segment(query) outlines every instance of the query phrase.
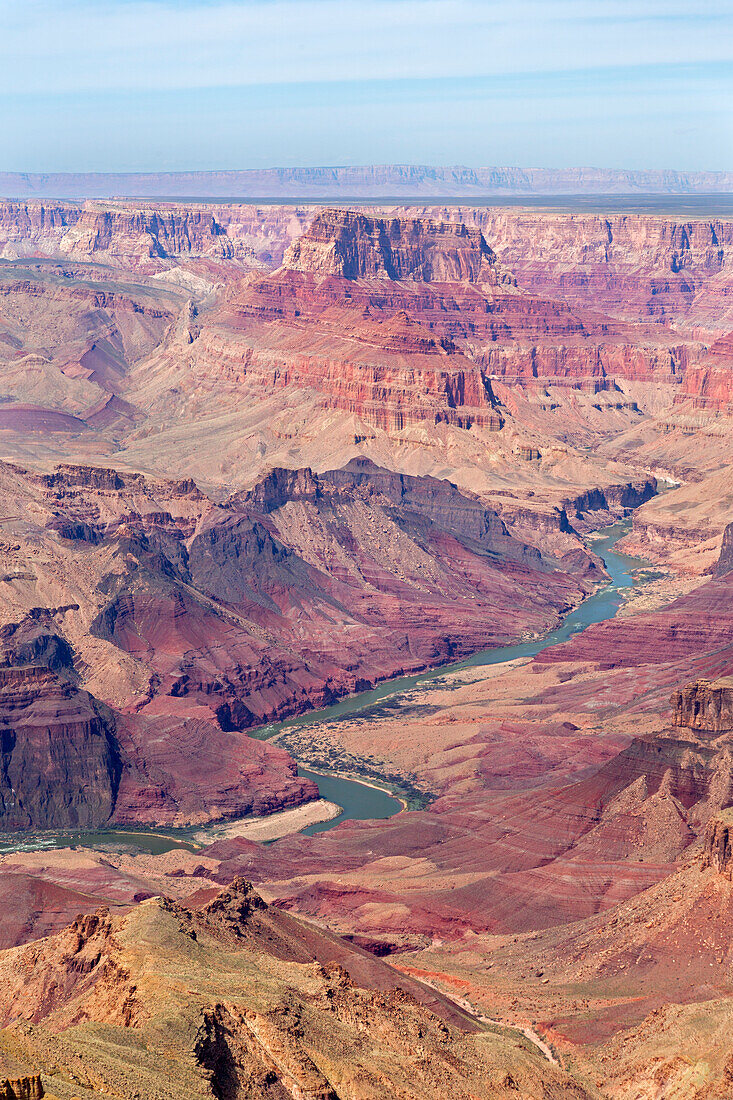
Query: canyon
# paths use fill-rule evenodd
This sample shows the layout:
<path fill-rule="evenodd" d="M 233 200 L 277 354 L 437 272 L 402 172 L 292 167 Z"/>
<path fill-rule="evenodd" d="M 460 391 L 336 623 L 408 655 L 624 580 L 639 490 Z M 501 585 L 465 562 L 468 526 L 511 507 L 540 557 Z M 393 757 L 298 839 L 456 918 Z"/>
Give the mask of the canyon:
<path fill-rule="evenodd" d="M 0 203 L 0 882 L 0 970 L 9 992 L 0 1015 L 0 1087 L 9 1097 L 212 1096 L 495 1096 L 713 1100 L 729 1090 L 731 813 L 733 802 L 733 500 L 731 480 L 733 222 L 725 217 L 462 204 L 381 205 L 372 187 L 368 206 L 19 198 Z M 320 791 L 297 765 L 387 785 L 410 807 L 381 820 L 345 820 L 263 844 L 232 832 L 192 843 L 193 830 L 315 803 Z M 553 641 L 552 630 L 610 580 L 598 532 L 614 531 L 636 582 L 619 590 L 612 610 Z M 406 203 L 448 178 L 382 173 L 380 188 L 402 178 Z M 125 829 L 174 838 L 161 855 L 136 850 Z M 492 187 L 565 187 L 565 183 L 497 175 Z M 369 706 L 333 705 L 380 685 L 385 692 Z M 292 177 L 307 198 L 325 177 Z M 500 663 L 471 655 L 514 645 Z"/>
<path fill-rule="evenodd" d="M 262 197 L 310 195 L 322 199 L 359 196 L 434 195 L 568 194 L 575 196 L 597 193 L 683 194 L 729 192 L 733 187 L 731 172 L 628 171 L 591 168 L 551 169 L 496 167 L 470 169 L 462 166 L 446 167 L 411 165 L 373 165 L 302 168 L 298 167 L 243 171 L 147 173 L 0 173 L 0 192 L 11 197 L 40 196 L 60 197 L 125 195 L 140 196 L 194 196 L 258 198 Z"/>

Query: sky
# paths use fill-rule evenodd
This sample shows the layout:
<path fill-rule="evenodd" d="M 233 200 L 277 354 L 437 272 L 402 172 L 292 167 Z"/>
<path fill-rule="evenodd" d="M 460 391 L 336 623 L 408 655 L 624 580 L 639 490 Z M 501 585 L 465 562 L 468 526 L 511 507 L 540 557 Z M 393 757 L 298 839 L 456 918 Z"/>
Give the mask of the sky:
<path fill-rule="evenodd" d="M 684 170 L 733 170 L 733 0 L 30 0 L 0 0 L 0 171 L 167 171 L 362 164 L 509 165 L 550 167 L 673 168 Z"/>

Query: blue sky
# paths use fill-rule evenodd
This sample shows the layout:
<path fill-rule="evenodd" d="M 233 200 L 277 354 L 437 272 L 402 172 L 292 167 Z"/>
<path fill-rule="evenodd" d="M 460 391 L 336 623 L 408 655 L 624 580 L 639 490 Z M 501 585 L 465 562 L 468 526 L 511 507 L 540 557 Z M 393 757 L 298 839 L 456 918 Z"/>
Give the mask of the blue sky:
<path fill-rule="evenodd" d="M 174 170 L 334 164 L 399 163 L 544 166 L 591 165 L 606 167 L 733 170 L 733 0 L 63 0 L 0 0 L 0 171 Z"/>

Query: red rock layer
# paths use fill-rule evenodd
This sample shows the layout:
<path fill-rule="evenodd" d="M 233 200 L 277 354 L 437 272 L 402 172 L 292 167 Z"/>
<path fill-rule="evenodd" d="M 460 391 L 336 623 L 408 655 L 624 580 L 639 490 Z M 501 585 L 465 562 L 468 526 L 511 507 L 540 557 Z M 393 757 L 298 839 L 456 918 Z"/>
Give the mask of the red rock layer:
<path fill-rule="evenodd" d="M 219 262 L 233 259 L 250 266 L 253 260 L 278 267 L 288 244 L 299 235 L 313 215 L 313 209 L 282 206 L 216 205 L 181 203 L 88 202 L 81 204 L 0 201 L 0 256 L 10 259 L 38 256 L 95 261 L 153 271 L 164 266 L 163 261 L 204 256 Z"/>
<path fill-rule="evenodd" d="M 712 740 L 670 730 L 637 739 L 600 767 L 567 782 L 463 795 L 445 795 L 427 812 L 367 825 L 340 828 L 317 840 L 295 838 L 276 843 L 269 851 L 266 864 L 251 845 L 235 842 L 213 846 L 209 855 L 221 861 L 222 882 L 246 861 L 253 875 L 285 904 L 384 942 L 402 943 L 405 935 L 459 936 L 463 931 L 522 932 L 576 920 L 609 908 L 664 879 L 715 812 L 728 803 L 733 785 L 729 734 Z M 392 875 L 392 861 L 402 861 L 408 883 L 398 890 L 399 875 Z M 395 936 L 393 911 L 400 908 L 400 934 Z M 374 852 L 387 872 L 380 885 Z"/>
<path fill-rule="evenodd" d="M 400 216 L 478 226 L 499 257 L 525 289 L 542 297 L 561 298 L 583 307 L 637 320 L 647 318 L 678 320 L 688 318 L 692 324 L 719 332 L 723 313 L 730 316 L 733 222 L 728 219 L 681 218 L 668 215 L 554 213 L 546 210 L 465 206 L 402 207 Z M 253 256 L 272 266 L 278 266 L 288 245 L 299 236 L 317 211 L 314 207 L 128 202 L 86 203 L 78 207 L 62 203 L 0 203 L 0 251 L 10 255 L 61 255 L 105 259 L 117 263 L 150 264 L 177 257 L 205 256 L 251 260 Z"/>
<path fill-rule="evenodd" d="M 674 693 L 672 697 L 673 721 L 674 725 L 700 731 L 719 732 L 733 729 L 733 680 L 727 678 L 715 681 L 705 680 L 697 680 Z"/>
<path fill-rule="evenodd" d="M 141 475 L 68 464 L 49 474 L 30 475 L 12 466 L 0 470 L 2 489 L 29 518 L 19 528 L 28 557 L 24 576 L 59 597 L 54 608 L 22 607 L 22 587 L 13 620 L 2 627 L 7 649 L 8 689 L 0 693 L 0 723 L 3 727 L 0 827 L 17 828 L 139 822 L 176 824 L 268 812 L 316 796 L 314 784 L 296 777 L 294 763 L 285 751 L 240 734 L 248 727 L 320 705 L 394 675 L 431 666 L 544 629 L 590 588 L 596 565 L 587 553 L 558 562 L 512 536 L 497 513 L 442 480 L 397 475 L 362 461 L 317 478 L 311 471 L 275 471 L 251 491 L 217 507 L 190 482 L 150 481 Z M 79 688 L 91 679 L 112 705 L 109 712 Z M 19 576 L 13 549 L 4 546 L 11 581 Z M 36 685 L 30 696 L 16 679 L 26 676 Z M 101 655 L 108 668 L 103 674 L 93 667 Z"/>
<path fill-rule="evenodd" d="M 660 664 L 677 659 L 684 659 L 716 651 L 726 652 L 733 643 L 733 621 L 728 614 L 721 614 L 721 608 L 729 604 L 733 587 L 733 576 L 729 574 L 708 583 L 650 615 L 642 614 L 620 620 L 611 620 L 591 627 L 570 641 L 543 651 L 535 660 L 541 663 L 553 663 L 567 661 L 589 661 L 608 669 Z"/>
<path fill-rule="evenodd" d="M 108 820 L 114 807 L 121 772 L 111 716 L 92 697 L 56 676 L 48 668 L 25 666 L 0 668 L 0 827 L 5 830 L 62 827 L 92 828 Z"/>
<path fill-rule="evenodd" d="M 375 218 L 359 212 L 344 210 L 326 210 L 316 214 L 307 230 L 286 252 L 283 263 L 286 269 L 324 276 L 330 275 L 349 279 L 374 278 L 444 283 L 468 281 L 495 285 L 499 282 L 513 283 L 511 277 L 498 268 L 495 255 L 478 229 L 458 222 L 400 218 Z"/>
<path fill-rule="evenodd" d="M 674 399 L 674 405 L 685 405 L 694 410 L 703 410 L 708 413 L 719 413 L 729 416 L 733 415 L 733 334 L 729 334 L 714 342 L 700 362 L 687 370 L 682 387 Z"/>
<path fill-rule="evenodd" d="M 733 221 L 727 218 L 687 219 L 666 215 L 557 213 L 540 210 L 466 206 L 404 209 L 407 214 L 426 213 L 457 218 L 479 226 L 503 263 L 513 271 L 521 287 L 540 296 L 557 297 L 580 306 L 631 319 L 688 320 L 693 324 L 719 330 L 722 307 L 727 310 L 733 276 Z"/>
<path fill-rule="evenodd" d="M 317 217 L 276 274 L 248 282 L 207 324 L 194 349 L 203 369 L 225 370 L 228 378 L 257 390 L 282 386 L 311 387 L 324 393 L 324 403 L 353 412 L 382 427 L 396 429 L 420 420 L 497 428 L 502 420 L 489 384 L 492 377 L 536 385 L 557 383 L 598 391 L 615 387 L 615 378 L 679 383 L 690 356 L 688 347 L 659 328 L 642 330 L 594 315 L 576 316 L 568 306 L 522 294 L 498 271 L 481 236 L 436 223 L 399 222 L 369 218 L 346 211 L 327 211 Z M 465 281 L 423 281 L 449 277 Z"/>
<path fill-rule="evenodd" d="M 725 875 L 729 878 L 733 877 L 733 821 L 729 812 L 712 819 L 705 834 L 704 847 L 701 863 L 703 870 L 711 866 L 720 874 Z"/>

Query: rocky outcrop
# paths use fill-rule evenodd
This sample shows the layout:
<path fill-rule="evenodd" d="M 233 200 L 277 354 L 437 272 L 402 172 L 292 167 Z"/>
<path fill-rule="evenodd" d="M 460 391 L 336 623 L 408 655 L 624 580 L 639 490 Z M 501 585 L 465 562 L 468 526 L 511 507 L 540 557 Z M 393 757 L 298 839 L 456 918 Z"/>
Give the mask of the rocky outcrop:
<path fill-rule="evenodd" d="M 152 260 L 176 259 L 192 255 L 207 256 L 222 260 L 235 258 L 252 262 L 255 258 L 253 250 L 239 240 L 230 238 L 212 210 L 205 207 L 164 207 L 160 209 L 133 209 L 88 203 L 59 242 L 59 251 L 65 256 L 82 259 L 92 254 L 117 264 L 146 265 Z"/>
<path fill-rule="evenodd" d="M 11 260 L 31 255 L 56 254 L 59 250 L 65 233 L 75 225 L 80 215 L 79 206 L 54 201 L 47 203 L 32 203 L 0 201 L 0 258 Z"/>
<path fill-rule="evenodd" d="M 534 547 L 530 547 L 511 536 L 503 521 L 494 510 L 484 507 L 479 500 L 461 492 L 451 482 L 430 477 L 415 477 L 379 468 L 370 459 L 355 459 L 341 469 L 323 472 L 321 482 L 340 491 L 363 490 L 372 498 L 386 498 L 394 507 L 394 518 L 404 530 L 415 524 L 427 533 L 431 527 L 470 541 L 490 553 L 503 555 L 507 560 L 520 561 L 540 570 L 554 568 Z"/>
<path fill-rule="evenodd" d="M 724 335 L 725 317 L 730 318 L 733 221 L 722 218 L 681 218 L 672 215 L 560 213 L 545 210 L 460 206 L 410 206 L 401 208 L 399 216 L 409 222 L 464 223 L 470 236 L 478 230 L 523 290 L 614 316 L 633 319 L 688 320 L 692 324 Z M 113 203 L 0 203 L 0 254 L 96 258 L 119 265 L 160 270 L 182 260 L 199 256 L 223 264 L 278 266 L 287 248 L 306 229 L 316 213 L 313 207 L 301 207 L 118 201 Z M 468 241 L 455 238 L 449 249 L 454 258 L 443 270 L 453 274 L 475 270 L 476 258 L 468 260 Z M 371 209 L 357 216 L 393 225 L 398 218 Z M 434 267 L 417 259 L 424 276 L 442 268 L 443 259 Z M 386 270 L 371 250 L 371 266 L 376 272 Z M 328 271 L 334 267 L 336 249 L 330 259 L 321 259 Z M 312 261 L 324 245 L 310 247 Z M 404 271 L 415 269 L 408 261 Z"/>
<path fill-rule="evenodd" d="M 33 666 L 0 668 L 0 829 L 95 828 L 108 820 L 114 808 L 121 768 L 111 714 L 87 693 L 60 679 L 48 668 Z"/>
<path fill-rule="evenodd" d="M 711 819 L 705 833 L 703 850 L 700 861 L 702 869 L 712 868 L 720 874 L 733 880 L 733 813 L 726 811 Z"/>
<path fill-rule="evenodd" d="M 723 678 L 718 680 L 698 680 L 674 692 L 670 701 L 672 709 L 674 725 L 694 730 L 717 733 L 733 730 L 733 678 Z"/>
<path fill-rule="evenodd" d="M 323 705 L 395 675 L 408 674 L 546 629 L 590 590 L 589 554 L 559 560 L 516 536 L 494 509 L 445 480 L 399 474 L 359 459 L 333 472 L 275 469 L 251 489 L 217 505 L 188 480 L 155 479 L 111 467 L 67 463 L 48 473 L 27 473 L 18 467 L 0 463 L 0 501 L 9 519 L 0 548 L 5 599 L 17 604 L 17 616 L 0 625 L 6 667 L 0 667 L 0 829 L 91 828 L 105 824 L 191 824 L 271 812 L 317 798 L 316 785 L 297 775 L 293 758 L 277 745 L 245 736 L 243 730 Z"/>
<path fill-rule="evenodd" d="M 719 333 L 727 318 L 733 321 L 730 305 L 730 282 L 733 271 L 733 221 L 729 218 L 681 218 L 674 215 L 563 213 L 542 210 L 463 206 L 456 208 L 404 207 L 405 214 L 449 215 L 479 226 L 503 263 L 514 273 L 521 288 L 543 297 L 551 297 L 614 316 L 639 320 L 652 317 L 673 321 L 685 321 Z"/>
<path fill-rule="evenodd" d="M 496 257 L 480 230 L 455 221 L 440 222 L 426 219 L 376 218 L 358 212 L 338 209 L 319 212 L 303 235 L 286 252 L 283 263 L 286 269 L 324 276 L 336 276 L 348 279 L 375 278 L 445 283 L 465 281 L 512 285 L 513 279 L 498 267 Z"/>
<path fill-rule="evenodd" d="M 389 675 L 449 659 L 489 643 L 506 626 L 499 610 L 512 590 L 540 574 L 548 578 L 541 599 L 525 606 L 532 621 L 573 590 L 585 590 L 585 562 L 559 564 L 512 535 L 496 512 L 446 481 L 398 474 L 357 459 L 343 469 L 325 472 L 274 470 L 249 491 L 230 498 L 224 509 L 204 509 L 194 532 L 162 512 L 92 529 L 93 544 L 113 548 L 126 569 L 115 566 L 101 584 L 105 600 L 90 626 L 93 634 L 145 659 L 156 671 L 162 693 L 212 707 L 224 729 L 240 729 L 318 704 Z M 67 524 L 64 534 L 79 533 L 89 543 L 87 528 Z M 196 508 L 196 497 L 182 500 L 179 507 Z M 345 649 L 338 640 L 344 630 L 351 638 Z M 307 614 L 308 628 L 293 627 Z M 227 624 L 226 642 L 221 638 L 222 621 Z"/>
<path fill-rule="evenodd" d="M 591 514 L 595 519 L 599 516 L 611 522 L 629 515 L 633 510 L 656 495 L 658 488 L 656 478 L 645 478 L 637 482 L 591 489 L 573 499 L 564 502 L 564 507 L 572 522 L 586 518 Z"/>
<path fill-rule="evenodd" d="M 727 525 L 724 531 L 723 538 L 718 561 L 715 567 L 715 575 L 722 576 L 733 570 L 733 523 Z"/>
<path fill-rule="evenodd" d="M 484 272 L 483 248 L 463 225 L 410 219 L 384 221 L 347 211 L 321 214 L 301 240 L 291 247 L 283 269 L 239 288 L 210 320 L 194 345 L 197 370 L 213 373 L 255 395 L 273 389 L 315 389 L 324 405 L 346 411 L 393 434 L 419 422 L 500 430 L 507 418 L 494 393 L 493 379 L 539 390 L 552 384 L 594 393 L 616 389 L 616 379 L 678 384 L 695 350 L 658 325 L 643 330 L 593 314 L 576 314 L 567 304 L 523 294 L 505 280 L 492 260 L 490 280 Z M 426 281 L 438 274 L 452 282 Z M 620 398 L 623 408 L 635 404 Z"/>
<path fill-rule="evenodd" d="M 0 1077 L 0 1100 L 41 1100 L 46 1095 L 43 1086 L 40 1074 L 31 1074 L 20 1077 L 6 1078 Z"/>
<path fill-rule="evenodd" d="M 310 468 L 300 469 L 292 469 L 276 468 L 260 479 L 252 489 L 233 498 L 230 503 L 258 512 L 269 513 L 282 507 L 289 501 L 305 501 L 316 502 L 322 494 L 320 481 Z"/>
<path fill-rule="evenodd" d="M 730 417 L 733 413 L 733 334 L 729 333 L 715 342 L 697 364 L 692 366 L 687 370 L 680 392 L 675 395 L 674 404 L 685 406 L 688 411 L 702 412 L 707 416 L 718 414 Z"/>
<path fill-rule="evenodd" d="M 4 991 L 0 1020 L 11 1027 L 13 1057 L 76 1089 L 107 1095 L 174 1098 L 192 1096 L 258 1100 L 293 1096 L 307 1100 L 363 1100 L 375 1096 L 438 1097 L 448 1092 L 457 1100 L 589 1100 L 590 1095 L 557 1065 L 512 1039 L 487 1035 L 474 1018 L 451 1000 L 324 930 L 265 905 L 245 880 L 237 880 L 218 900 L 208 882 L 186 905 L 167 897 L 150 897 L 120 917 L 102 909 L 78 920 L 58 934 L 0 955 L 0 979 Z M 165 1074 L 161 1074 L 160 1059 L 145 1054 L 161 1038 L 161 1019 L 165 1024 Z"/>

